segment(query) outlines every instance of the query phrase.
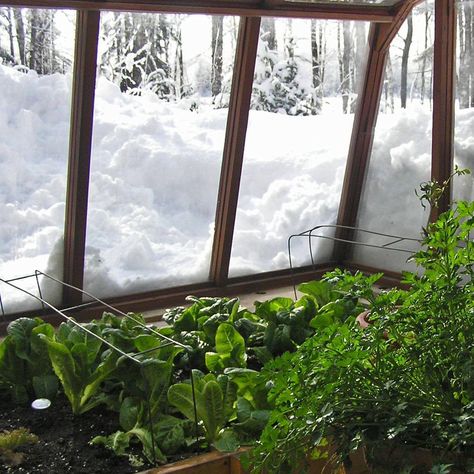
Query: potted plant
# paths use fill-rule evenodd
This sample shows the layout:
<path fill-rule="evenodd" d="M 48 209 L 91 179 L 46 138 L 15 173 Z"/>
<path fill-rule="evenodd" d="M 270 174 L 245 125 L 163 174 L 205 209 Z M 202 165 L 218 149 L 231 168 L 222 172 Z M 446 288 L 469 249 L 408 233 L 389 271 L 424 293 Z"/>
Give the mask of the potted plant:
<path fill-rule="evenodd" d="M 443 213 L 437 221 L 427 226 L 421 250 L 412 257 L 420 268 L 420 273 L 406 273 L 403 280 L 408 286 L 407 290 L 394 289 L 380 293 L 370 303 L 370 323 L 363 331 L 354 319 L 349 319 L 343 324 L 330 324 L 306 342 L 293 354 L 288 354 L 269 364 L 263 372 L 274 385 L 269 395 L 276 407 L 257 447 L 250 456 L 254 471 L 282 472 L 305 457 L 318 456 L 322 445 L 330 443 L 332 455 L 350 467 L 349 455 L 363 448 L 368 462 L 377 473 L 424 472 L 470 472 L 474 467 L 474 348 L 474 202 L 457 202 L 450 211 Z"/>

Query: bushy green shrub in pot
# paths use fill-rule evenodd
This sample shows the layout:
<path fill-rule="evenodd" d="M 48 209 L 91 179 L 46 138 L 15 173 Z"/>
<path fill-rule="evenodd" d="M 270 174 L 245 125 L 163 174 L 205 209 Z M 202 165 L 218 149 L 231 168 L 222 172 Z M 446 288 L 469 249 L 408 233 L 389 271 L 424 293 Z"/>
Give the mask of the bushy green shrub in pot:
<path fill-rule="evenodd" d="M 408 273 L 403 276 L 409 290 L 394 289 L 380 294 L 371 303 L 370 326 L 363 331 L 352 318 L 341 324 L 328 325 L 301 346 L 297 352 L 285 355 L 265 368 L 266 376 L 275 383 L 271 395 L 276 407 L 252 457 L 253 470 L 281 473 L 307 455 L 317 454 L 321 442 L 331 442 L 337 456 L 342 462 L 358 448 L 365 446 L 369 462 L 385 463 L 378 453 L 404 452 L 397 465 L 392 458 L 391 470 L 383 471 L 379 464 L 375 472 L 469 472 L 473 469 L 474 445 L 474 244 L 474 202 L 457 202 L 453 208 L 427 227 L 422 249 L 412 257 L 420 267 L 420 274 Z M 418 463 L 417 458 L 406 453 L 429 452 L 429 460 Z"/>

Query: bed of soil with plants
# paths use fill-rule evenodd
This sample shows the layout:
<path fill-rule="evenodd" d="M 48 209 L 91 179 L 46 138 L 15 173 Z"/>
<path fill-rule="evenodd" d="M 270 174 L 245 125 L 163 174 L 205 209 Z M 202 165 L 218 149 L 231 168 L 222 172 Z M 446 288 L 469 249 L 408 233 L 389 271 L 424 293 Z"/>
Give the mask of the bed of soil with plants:
<path fill-rule="evenodd" d="M 69 403 L 64 397 L 58 397 L 47 410 L 35 410 L 28 406 L 17 406 L 4 399 L 0 399 L 0 431 L 15 429 L 22 427 L 27 428 L 39 438 L 38 443 L 23 446 L 17 450 L 25 455 L 20 465 L 10 467 L 0 460 L 0 471 L 4 473 L 45 474 L 85 473 L 89 474 L 102 473 L 127 474 L 145 470 L 151 466 L 131 467 L 127 457 L 114 456 L 112 452 L 101 446 L 90 446 L 89 442 L 94 436 L 110 434 L 119 429 L 116 413 L 111 412 L 100 406 L 80 416 L 73 417 Z"/>

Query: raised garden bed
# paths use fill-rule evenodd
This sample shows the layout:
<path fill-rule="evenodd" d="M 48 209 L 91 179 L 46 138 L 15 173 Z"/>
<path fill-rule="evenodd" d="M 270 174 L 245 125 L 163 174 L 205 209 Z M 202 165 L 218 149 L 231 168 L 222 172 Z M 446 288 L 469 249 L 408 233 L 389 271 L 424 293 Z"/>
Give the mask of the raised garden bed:
<path fill-rule="evenodd" d="M 89 441 L 98 434 L 105 434 L 118 430 L 118 421 L 115 413 L 109 412 L 99 407 L 79 417 L 73 417 L 69 404 L 65 398 L 60 397 L 46 410 L 34 410 L 29 406 L 16 406 L 4 399 L 0 401 L 0 431 L 15 429 L 22 427 L 29 428 L 32 433 L 39 437 L 38 443 L 24 446 L 16 451 L 24 453 L 23 461 L 17 466 L 9 466 L 4 462 L 0 462 L 0 472 L 11 474 L 63 474 L 67 473 L 102 474 L 110 472 L 117 474 L 127 474 L 141 471 L 144 467 L 133 469 L 126 457 L 111 456 L 111 452 L 102 447 L 89 446 Z"/>

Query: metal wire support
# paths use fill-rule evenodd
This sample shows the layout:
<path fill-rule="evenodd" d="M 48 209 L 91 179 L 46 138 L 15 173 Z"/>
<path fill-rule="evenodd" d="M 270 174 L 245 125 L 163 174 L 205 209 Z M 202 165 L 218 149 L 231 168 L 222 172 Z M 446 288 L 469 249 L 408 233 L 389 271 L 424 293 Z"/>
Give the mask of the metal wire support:
<path fill-rule="evenodd" d="M 178 347 L 188 352 L 193 349 L 167 336 L 162 334 L 154 328 L 149 326 L 133 317 L 131 313 L 126 313 L 114 307 L 88 292 L 60 280 L 39 270 L 35 270 L 34 273 L 9 279 L 0 278 L 0 283 L 3 283 L 17 290 L 40 302 L 43 309 L 49 308 L 64 319 L 74 325 L 87 334 L 99 340 L 109 348 L 124 357 L 138 364 L 140 368 L 145 364 L 141 356 L 145 355 L 171 345 Z M 89 306 L 98 303 L 112 312 L 132 321 L 146 333 L 152 334 L 158 337 L 162 341 L 157 347 L 137 352 L 126 352 L 101 336 L 96 334 L 67 314 L 66 313 Z M 43 277 L 59 284 L 75 290 L 91 299 L 91 301 L 71 307 L 60 309 L 45 299 L 41 288 L 40 277 Z M 152 443 L 153 459 L 156 464 L 156 451 L 155 438 L 153 430 L 153 422 L 151 410 L 151 388 L 145 378 L 145 387 L 147 403 L 147 409 Z M 191 381 L 195 418 L 195 425 L 196 441 L 199 442 L 197 413 L 194 378 L 191 370 Z M 29 279 L 35 279 L 38 294 L 35 294 L 30 291 L 20 287 L 17 282 Z M 0 310 L 5 317 L 4 301 L 0 292 Z"/>
<path fill-rule="evenodd" d="M 406 242 L 410 242 L 419 244 L 423 241 L 421 239 L 402 236 L 371 231 L 366 229 L 350 226 L 331 224 L 325 224 L 316 226 L 296 234 L 290 235 L 287 242 L 289 265 L 292 275 L 294 275 L 294 271 L 291 245 L 294 238 L 308 238 L 308 249 L 311 261 L 311 265 L 315 267 L 315 261 L 313 247 L 312 243 L 314 238 L 325 239 L 332 241 L 342 242 L 360 246 L 405 253 L 412 254 L 414 250 L 401 247 L 397 247 L 394 245 Z M 340 238 L 316 233 L 321 229 L 347 229 L 352 230 L 356 233 L 379 236 L 387 240 L 382 244 L 372 244 L 365 242 Z M 296 285 L 293 280 L 293 286 L 295 301 L 297 298 Z"/>

